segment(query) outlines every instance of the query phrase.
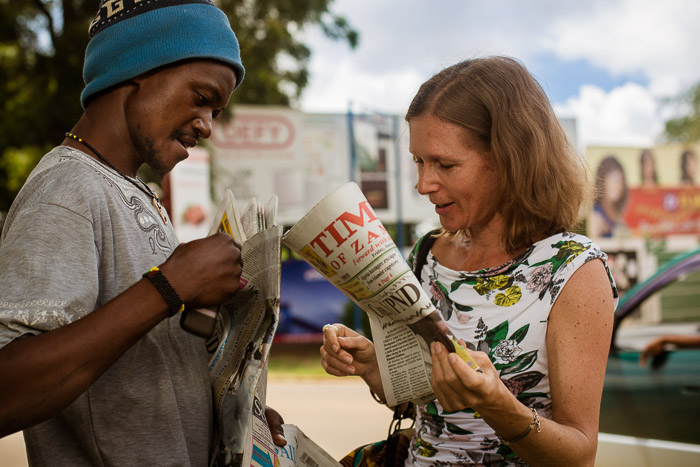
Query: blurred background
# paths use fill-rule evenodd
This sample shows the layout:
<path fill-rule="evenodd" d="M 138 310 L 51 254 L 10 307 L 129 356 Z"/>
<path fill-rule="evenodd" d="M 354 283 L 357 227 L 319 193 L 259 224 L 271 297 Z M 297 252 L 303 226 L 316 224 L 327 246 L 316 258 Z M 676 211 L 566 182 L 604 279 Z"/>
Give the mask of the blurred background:
<path fill-rule="evenodd" d="M 633 306 L 619 317 L 608 370 L 601 427 L 625 461 L 604 461 L 606 445 L 602 444 L 600 465 L 662 465 L 653 452 L 689 454 L 696 466 L 700 458 L 700 431 L 691 429 L 690 414 L 700 414 L 700 352 L 667 347 L 670 357 L 652 368 L 641 369 L 635 362 L 644 343 L 662 334 L 698 335 L 700 319 L 700 268 L 687 259 L 696 257 L 700 234 L 700 176 L 697 159 L 700 149 L 700 55 L 695 50 L 700 40 L 700 3 L 693 0 L 606 0 L 568 1 L 384 0 L 214 0 L 228 15 L 240 41 L 246 77 L 211 139 L 191 151 L 191 156 L 162 181 L 143 167 L 140 175 L 162 194 L 181 241 L 187 241 L 205 235 L 223 192 L 230 187 L 241 206 L 253 198 L 263 202 L 278 194 L 281 224 L 290 227 L 329 191 L 350 180 L 357 182 L 404 254 L 417 237 L 439 224 L 431 206 L 414 192 L 415 174 L 408 149 L 408 130 L 402 116 L 420 84 L 442 68 L 465 58 L 496 54 L 520 59 L 546 91 L 570 140 L 587 159 L 597 196 L 578 229 L 594 238 L 609 255 L 610 266 L 621 292 Z M 0 225 L 18 190 L 43 154 L 59 142 L 81 114 L 82 66 L 88 26 L 97 10 L 98 0 L 0 0 L 0 207 Z M 360 330 L 367 328 L 363 314 L 308 265 L 284 251 L 281 319 L 271 364 L 271 398 L 277 381 L 330 380 L 319 372 L 317 349 L 323 323 L 340 321 Z M 649 411 L 668 415 L 665 404 L 672 401 L 685 419 L 672 420 L 678 432 L 652 420 Z M 340 385 L 311 384 L 301 392 L 320 405 L 322 395 L 336 392 Z M 357 427 L 369 420 L 359 410 L 374 404 L 358 385 Z M 670 269 L 685 254 L 679 273 L 654 282 L 655 273 Z M 0 439 L 0 465 L 19 466 L 2 452 L 13 440 Z M 378 428 L 365 442 L 384 437 L 389 415 Z M 363 439 L 346 439 L 346 452 Z M 621 450 L 624 443 L 637 451 Z"/>

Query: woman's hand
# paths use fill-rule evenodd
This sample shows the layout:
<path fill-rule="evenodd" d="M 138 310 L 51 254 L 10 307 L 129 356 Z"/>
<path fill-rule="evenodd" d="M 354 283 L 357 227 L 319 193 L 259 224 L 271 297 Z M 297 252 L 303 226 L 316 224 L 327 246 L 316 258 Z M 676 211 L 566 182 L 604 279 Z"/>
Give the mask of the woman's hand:
<path fill-rule="evenodd" d="M 455 353 L 449 353 L 442 343 L 434 342 L 431 344 L 432 364 L 432 387 L 437 396 L 438 400 L 445 411 L 452 412 L 470 408 L 479 411 L 483 408 L 497 404 L 500 396 L 508 397 L 507 389 L 500 379 L 496 371 L 486 353 L 467 350 L 480 367 L 480 371 L 475 371 Z"/>
<path fill-rule="evenodd" d="M 324 325 L 323 344 L 320 349 L 322 366 L 328 374 L 340 377 L 354 375 L 362 377 L 372 390 L 383 399 L 384 395 L 374 345 L 370 340 L 347 327 L 341 324 Z"/>

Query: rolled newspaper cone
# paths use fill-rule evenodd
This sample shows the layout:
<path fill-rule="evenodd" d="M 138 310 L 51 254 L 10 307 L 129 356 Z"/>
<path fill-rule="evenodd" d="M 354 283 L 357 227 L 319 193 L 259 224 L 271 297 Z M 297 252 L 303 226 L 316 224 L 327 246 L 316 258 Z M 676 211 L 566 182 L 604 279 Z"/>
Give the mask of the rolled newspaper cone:
<path fill-rule="evenodd" d="M 435 317 L 439 316 L 437 311 L 357 184 L 350 182 L 339 187 L 329 194 L 313 208 L 293 227 L 283 236 L 283 243 L 303 258 L 354 302 L 368 313 L 374 314 L 382 326 L 390 327 L 398 323 L 408 325 L 415 333 L 428 341 L 439 340 L 451 351 L 455 350 L 447 329 L 438 327 Z"/>
<path fill-rule="evenodd" d="M 368 314 L 387 402 L 393 406 L 410 399 L 424 404 L 435 397 L 430 385 L 431 359 L 429 345 L 435 341 L 441 342 L 451 353 L 456 351 L 452 335 L 440 315 L 357 184 L 350 182 L 339 187 L 324 198 L 283 236 L 283 243 L 305 260 Z M 467 351 L 457 353 L 474 369 L 479 369 Z"/>

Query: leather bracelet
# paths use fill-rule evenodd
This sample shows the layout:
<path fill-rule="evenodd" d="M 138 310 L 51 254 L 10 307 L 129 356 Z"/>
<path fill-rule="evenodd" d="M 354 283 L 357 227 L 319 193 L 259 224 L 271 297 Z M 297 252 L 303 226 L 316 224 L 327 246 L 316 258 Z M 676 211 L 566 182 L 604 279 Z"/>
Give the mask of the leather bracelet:
<path fill-rule="evenodd" d="M 155 287 L 162 296 L 168 306 L 168 316 L 170 317 L 184 310 L 185 306 L 183 302 L 168 280 L 158 267 L 152 267 L 147 273 L 143 274 L 143 277 L 149 280 Z"/>
<path fill-rule="evenodd" d="M 541 426 L 539 418 L 537 413 L 535 409 L 530 407 L 529 409 L 533 412 L 533 420 L 524 431 L 519 435 L 509 440 L 503 439 L 500 435 L 496 434 L 496 435 L 499 440 L 503 445 L 508 446 L 512 443 L 519 441 L 526 437 L 532 430 L 534 428 L 538 433 L 541 432 Z"/>

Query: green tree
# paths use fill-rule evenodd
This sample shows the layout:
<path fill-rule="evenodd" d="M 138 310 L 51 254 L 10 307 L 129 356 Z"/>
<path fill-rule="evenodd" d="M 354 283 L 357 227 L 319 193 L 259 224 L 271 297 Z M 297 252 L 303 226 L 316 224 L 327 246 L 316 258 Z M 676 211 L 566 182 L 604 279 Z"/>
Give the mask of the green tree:
<path fill-rule="evenodd" d="M 665 136 L 668 141 L 684 143 L 700 141 L 700 82 L 684 93 L 670 101 L 680 105 L 685 109 L 683 115 L 669 120 L 665 122 Z"/>
<path fill-rule="evenodd" d="M 63 139 L 63 135 L 82 114 L 79 98 L 83 88 L 82 71 L 84 51 L 88 41 L 87 29 L 97 10 L 98 0 L 0 0 L 0 101 L 3 107 L 0 113 L 0 211 L 7 210 L 17 191 L 44 152 Z M 242 55 L 247 74 L 245 83 L 236 93 L 233 102 L 284 105 L 294 104 L 308 82 L 309 47 L 298 39 L 298 32 L 313 26 L 320 27 L 328 37 L 347 41 L 351 47 L 356 47 L 358 36 L 345 19 L 331 12 L 331 0 L 214 0 L 227 13 L 240 42 Z"/>

